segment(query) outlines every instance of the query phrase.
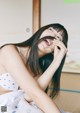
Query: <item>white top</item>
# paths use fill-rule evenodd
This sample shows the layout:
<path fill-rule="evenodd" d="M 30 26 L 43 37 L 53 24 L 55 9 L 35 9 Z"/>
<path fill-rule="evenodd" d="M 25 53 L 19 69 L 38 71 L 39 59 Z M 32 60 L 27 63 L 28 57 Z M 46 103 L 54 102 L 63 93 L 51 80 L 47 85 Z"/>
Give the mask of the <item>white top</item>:
<path fill-rule="evenodd" d="M 2 87 L 8 90 L 18 90 L 19 88 L 18 84 L 15 82 L 14 78 L 12 78 L 12 76 L 8 73 L 3 73 L 5 74 L 0 74 L 0 87 Z M 21 48 L 17 47 L 19 52 L 20 54 L 20 49 Z"/>
<path fill-rule="evenodd" d="M 8 90 L 18 90 L 19 87 L 12 77 L 9 73 L 3 73 L 5 74 L 0 74 L 0 87 L 2 87 Z"/>

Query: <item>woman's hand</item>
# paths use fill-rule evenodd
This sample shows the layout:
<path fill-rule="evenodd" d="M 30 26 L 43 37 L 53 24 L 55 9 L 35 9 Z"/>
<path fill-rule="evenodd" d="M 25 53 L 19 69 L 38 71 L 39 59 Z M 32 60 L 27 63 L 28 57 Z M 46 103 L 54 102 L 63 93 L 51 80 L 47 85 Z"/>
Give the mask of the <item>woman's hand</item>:
<path fill-rule="evenodd" d="M 63 58 L 67 52 L 68 51 L 63 42 L 58 40 L 54 40 L 53 42 L 54 46 L 54 52 L 53 50 L 54 55 L 54 59 L 58 58 L 56 57 L 63 59 Z"/>

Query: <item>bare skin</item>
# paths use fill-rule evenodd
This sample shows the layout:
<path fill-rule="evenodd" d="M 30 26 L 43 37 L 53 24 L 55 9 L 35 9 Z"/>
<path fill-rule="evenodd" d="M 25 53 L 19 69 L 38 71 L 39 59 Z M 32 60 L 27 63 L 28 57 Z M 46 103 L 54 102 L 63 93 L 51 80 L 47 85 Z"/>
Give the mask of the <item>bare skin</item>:
<path fill-rule="evenodd" d="M 26 49 L 28 54 L 28 48 L 20 48 L 21 50 L 21 54 L 23 55 L 20 55 L 17 48 L 13 45 L 8 45 L 4 47 L 0 50 L 0 68 L 1 66 L 0 73 L 2 73 L 9 72 L 17 83 L 21 88 L 21 89 L 25 91 L 26 96 L 25 98 L 30 101 L 34 101 L 39 108 L 45 113 L 60 113 L 60 111 L 53 101 L 51 99 L 44 91 L 47 87 L 51 80 L 53 76 L 53 75 L 59 66 L 63 58 L 67 51 L 66 47 L 64 45 L 61 41 L 57 40 L 54 40 L 50 45 L 44 46 L 41 42 L 39 46 L 38 44 L 39 51 L 39 55 L 40 57 L 44 55 L 53 51 L 54 51 L 54 59 L 51 64 L 45 72 L 41 75 L 39 75 L 39 76 L 35 81 L 34 77 L 30 71 L 29 72 L 25 64 L 25 58 L 26 55 L 25 52 Z M 1 91 L 0 95 L 1 94 L 8 92 L 9 91 L 0 88 L 0 93 Z M 5 57 L 6 59 L 4 62 Z M 44 44 L 46 44 L 45 41 Z M 60 49 L 57 48 L 59 47 Z M 46 48 L 46 52 L 45 50 Z"/>

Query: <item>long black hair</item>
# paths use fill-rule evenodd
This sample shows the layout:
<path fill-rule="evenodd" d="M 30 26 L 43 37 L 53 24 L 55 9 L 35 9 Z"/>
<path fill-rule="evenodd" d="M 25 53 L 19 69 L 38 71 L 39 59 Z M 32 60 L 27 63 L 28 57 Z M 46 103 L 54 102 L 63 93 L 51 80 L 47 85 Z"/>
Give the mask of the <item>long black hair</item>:
<path fill-rule="evenodd" d="M 38 42 L 41 40 L 39 39 L 43 31 L 50 27 L 53 27 L 58 32 L 62 31 L 63 42 L 67 48 L 68 34 L 66 30 L 63 25 L 62 25 L 58 23 L 54 23 L 56 24 L 51 24 L 41 27 L 32 37 L 25 41 L 21 43 L 19 43 L 13 44 L 20 47 L 25 47 L 29 46 L 30 48 L 30 52 L 29 57 L 26 63 L 26 64 L 33 73 L 35 76 L 42 74 L 40 73 L 44 73 L 44 72 L 49 66 L 53 60 L 54 59 L 54 55 L 51 54 L 53 53 L 50 53 L 40 58 L 38 56 Z M 58 94 L 58 93 L 60 89 L 60 77 L 62 69 L 66 56 L 67 55 L 65 55 L 59 67 L 56 71 L 51 81 L 51 85 L 49 85 L 46 89 L 46 94 L 51 87 L 50 96 L 51 97 L 53 97 Z M 53 38 L 49 36 L 47 37 L 45 38 Z"/>

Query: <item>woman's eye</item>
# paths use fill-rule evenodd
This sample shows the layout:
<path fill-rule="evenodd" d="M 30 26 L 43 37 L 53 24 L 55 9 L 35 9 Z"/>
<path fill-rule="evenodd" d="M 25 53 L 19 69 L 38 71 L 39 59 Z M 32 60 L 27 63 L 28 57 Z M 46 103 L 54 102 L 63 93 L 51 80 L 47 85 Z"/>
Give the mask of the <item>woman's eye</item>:
<path fill-rule="evenodd" d="M 57 39 L 60 41 L 61 41 L 61 39 L 58 35 L 56 38 Z"/>

